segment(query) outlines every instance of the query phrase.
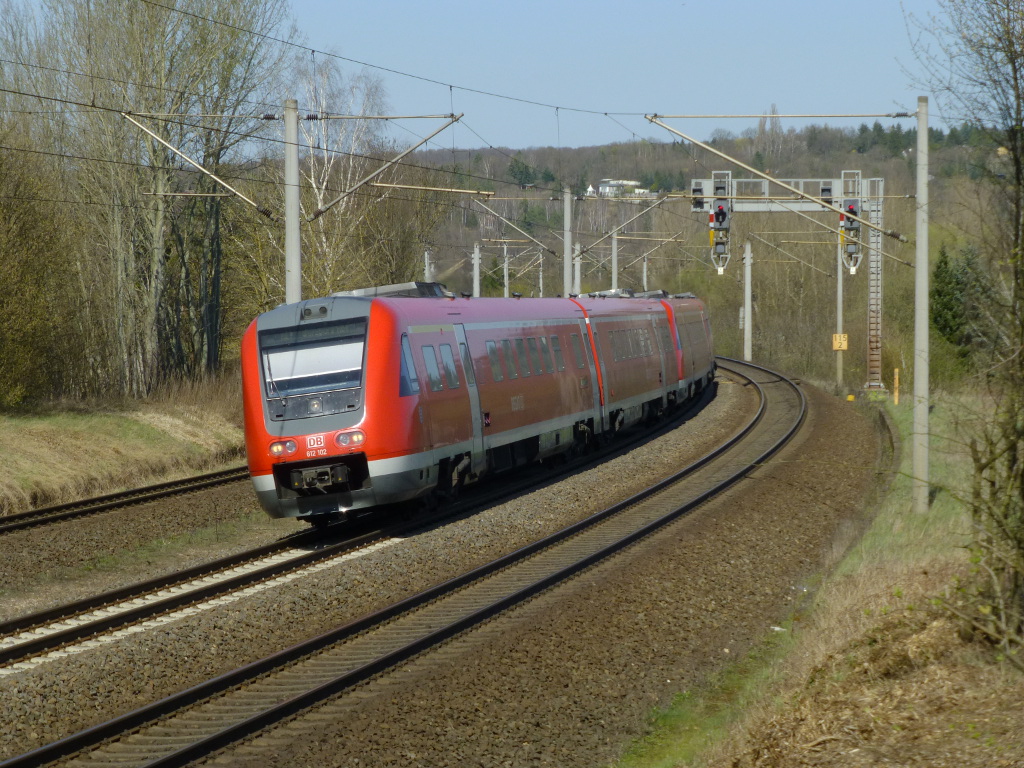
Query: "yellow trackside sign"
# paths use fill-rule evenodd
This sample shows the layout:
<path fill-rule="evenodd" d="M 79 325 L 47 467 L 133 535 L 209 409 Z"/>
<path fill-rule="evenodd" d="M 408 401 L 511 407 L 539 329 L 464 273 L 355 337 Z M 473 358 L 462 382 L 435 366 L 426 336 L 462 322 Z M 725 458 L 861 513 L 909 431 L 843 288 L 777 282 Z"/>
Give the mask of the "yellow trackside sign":
<path fill-rule="evenodd" d="M 832 335 L 832 343 L 833 351 L 846 351 L 848 348 L 848 335 L 844 333 L 841 334 L 837 333 Z"/>

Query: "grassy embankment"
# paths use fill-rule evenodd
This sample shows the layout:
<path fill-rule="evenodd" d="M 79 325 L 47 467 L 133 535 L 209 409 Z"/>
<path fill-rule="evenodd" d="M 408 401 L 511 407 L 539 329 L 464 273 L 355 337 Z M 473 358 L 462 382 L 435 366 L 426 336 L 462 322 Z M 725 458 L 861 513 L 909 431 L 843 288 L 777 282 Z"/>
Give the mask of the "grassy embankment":
<path fill-rule="evenodd" d="M 969 483 L 970 459 L 958 441 L 936 436 L 955 434 L 955 410 L 939 402 L 931 418 L 931 479 L 939 489 L 928 515 L 915 515 L 911 510 L 911 448 L 912 412 L 910 404 L 886 405 L 904 445 L 899 471 L 868 530 L 850 546 L 838 540 L 833 548 L 840 560 L 807 606 L 801 607 L 779 630 L 703 689 L 681 693 L 669 707 L 652 715 L 650 735 L 632 748 L 619 764 L 620 768 L 660 768 L 709 765 L 788 765 L 793 750 L 804 755 L 848 737 L 837 723 L 879 695 L 872 687 L 887 670 L 876 671 L 874 660 L 900 656 L 906 668 L 917 662 L 907 660 L 905 644 L 929 625 L 946 636 L 934 656 L 952 657 L 953 666 L 992 670 L 995 666 L 978 645 L 958 644 L 956 627 L 933 602 L 966 566 L 967 518 L 954 490 Z M 923 738 L 943 738 L 952 726 L 943 721 L 931 726 L 922 721 Z M 837 732 L 818 737 L 804 728 L 812 720 L 827 723 Z M 989 679 L 1016 687 L 1020 682 L 998 668 Z M 936 719 L 942 720 L 957 703 L 935 704 Z M 880 727 L 885 720 L 884 706 L 875 706 L 870 715 Z M 895 719 L 884 726 L 897 732 L 908 727 Z M 861 747 L 872 735 L 857 734 Z"/>
<path fill-rule="evenodd" d="M 148 400 L 39 408 L 30 413 L 0 415 L 0 442 L 5 448 L 5 471 L 0 480 L 0 515 L 208 471 L 244 463 L 239 377 L 227 376 L 197 384 L 190 383 L 168 386 Z"/>

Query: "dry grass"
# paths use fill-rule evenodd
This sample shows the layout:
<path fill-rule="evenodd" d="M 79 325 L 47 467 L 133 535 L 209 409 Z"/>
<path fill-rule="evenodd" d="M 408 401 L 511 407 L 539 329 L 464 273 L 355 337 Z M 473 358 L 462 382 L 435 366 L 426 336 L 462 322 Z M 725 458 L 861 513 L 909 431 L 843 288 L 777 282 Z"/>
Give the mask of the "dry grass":
<path fill-rule="evenodd" d="M 909 477 L 897 477 L 884 508 L 817 595 L 813 608 L 795 631 L 795 643 L 770 696 L 747 710 L 739 726 L 704 756 L 703 765 L 745 768 L 808 765 L 822 766 L 923 764 L 933 766 L 1024 765 L 1024 729 L 1016 703 L 1024 691 L 1024 677 L 996 663 L 986 647 L 962 636 L 960 627 L 932 604 L 956 576 L 967 571 L 967 520 L 959 500 L 970 466 L 956 439 L 938 439 L 932 458 L 932 480 L 942 484 L 927 516 L 911 512 Z M 950 411 L 937 409 L 933 415 L 932 432 L 954 434 Z M 903 436 L 909 435 L 910 412 L 898 408 L 894 413 Z M 904 455 L 904 473 L 910 457 Z"/>
<path fill-rule="evenodd" d="M 0 444 L 5 445 L 6 471 L 0 479 L 0 514 L 4 514 L 199 472 L 241 460 L 243 441 L 241 425 L 240 386 L 237 374 L 196 383 L 180 383 L 168 386 L 143 402 L 55 406 L 22 416 L 0 415 Z"/>
<path fill-rule="evenodd" d="M 1024 722 L 1019 713 L 1024 676 L 999 663 L 989 648 L 973 639 L 934 603 L 956 576 L 967 571 L 967 522 L 958 489 L 966 487 L 970 465 L 955 434 L 954 414 L 965 410 L 938 407 L 932 415 L 932 480 L 942 484 L 927 516 L 911 512 L 908 448 L 884 504 L 862 537 L 852 529 L 839 536 L 832 549 L 838 566 L 818 591 L 811 606 L 793 617 L 791 636 L 779 653 L 764 655 L 764 664 L 750 668 L 750 659 L 680 707 L 673 719 L 661 718 L 664 729 L 682 734 L 675 750 L 659 750 L 656 761 L 630 759 L 627 765 L 640 767 L 692 765 L 737 768 L 797 766 L 921 765 L 938 766 L 1024 766 Z M 909 438 L 911 417 L 910 408 L 890 409 L 905 442 Z"/>

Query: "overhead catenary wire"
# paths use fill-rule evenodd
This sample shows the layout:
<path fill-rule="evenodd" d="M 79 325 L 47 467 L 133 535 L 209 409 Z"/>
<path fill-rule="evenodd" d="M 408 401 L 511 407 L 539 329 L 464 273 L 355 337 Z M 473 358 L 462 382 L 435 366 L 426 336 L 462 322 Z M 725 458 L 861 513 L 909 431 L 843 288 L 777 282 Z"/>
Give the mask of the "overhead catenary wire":
<path fill-rule="evenodd" d="M 450 94 L 456 88 L 471 92 L 480 93 L 498 98 L 506 98 L 515 101 L 520 101 L 540 106 L 548 107 L 556 110 L 556 119 L 557 121 L 558 109 L 564 109 L 570 111 L 574 111 L 592 114 L 600 114 L 611 119 L 618 124 L 625 130 L 629 131 L 631 135 L 636 136 L 635 132 L 630 131 L 625 125 L 611 117 L 613 115 L 626 115 L 635 116 L 643 113 L 621 112 L 604 112 L 597 110 L 585 110 L 568 107 L 546 104 L 526 99 L 517 99 L 514 97 L 507 97 L 500 94 L 486 92 L 473 89 L 468 89 L 450 84 L 444 84 L 449 86 Z M 163 8 L 169 12 L 185 13 L 191 16 L 209 21 L 213 23 L 224 24 L 229 27 L 247 32 L 254 35 L 265 37 L 268 39 L 276 39 L 269 36 L 239 27 L 221 22 L 215 19 L 210 19 L 193 13 L 187 12 L 177 8 L 172 8 L 161 3 L 150 0 L 139 0 L 145 2 L 151 5 Z M 429 80 L 429 78 L 418 78 L 418 76 L 385 68 L 346 58 L 347 57 L 336 56 L 339 60 L 349 61 L 373 68 L 391 72 L 405 76 L 414 77 L 436 83 L 440 81 Z M 476 135 L 489 146 L 496 151 L 501 151 L 482 138 L 476 131 L 472 131 Z M 304 48 L 288 41 L 280 40 L 280 42 L 297 47 Z M 312 55 L 316 54 L 315 49 L 305 49 L 310 51 Z M 766 115 L 752 115 L 749 117 L 762 117 Z M 244 134 L 236 133 L 236 135 L 251 135 L 249 134 Z M 410 167 L 418 167 L 411 164 Z M 876 116 L 887 116 L 880 114 Z M 323 54 L 329 56 L 333 54 Z M 700 162 L 695 158 L 695 162 Z M 776 115 L 770 115 L 772 118 Z M 849 115 L 853 117 L 858 115 Z M 865 116 L 873 116 L 871 115 L 862 115 Z M 338 151 L 336 150 L 327 150 L 330 151 Z M 507 153 L 502 153 L 508 156 Z M 784 117 L 790 117 L 788 115 Z M 593 245 L 589 247 L 595 247 Z"/>

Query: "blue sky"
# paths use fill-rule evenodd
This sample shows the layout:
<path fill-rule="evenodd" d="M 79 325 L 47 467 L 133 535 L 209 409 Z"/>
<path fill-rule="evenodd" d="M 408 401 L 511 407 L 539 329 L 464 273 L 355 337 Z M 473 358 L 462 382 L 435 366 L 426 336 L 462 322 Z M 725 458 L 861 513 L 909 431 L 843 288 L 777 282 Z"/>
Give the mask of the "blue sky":
<path fill-rule="evenodd" d="M 917 95 L 927 95 L 912 79 L 919 68 L 912 52 L 905 13 L 924 18 L 939 10 L 935 0 L 863 0 L 847 3 L 824 0 L 677 2 L 646 0 L 521 0 L 503 3 L 485 0 L 361 0 L 291 0 L 297 25 L 308 47 L 378 67 L 394 114 L 466 113 L 462 123 L 446 130 L 431 146 L 469 148 L 491 145 L 517 149 L 537 146 L 576 147 L 645 138 L 672 140 L 675 136 L 645 120 L 642 114 L 762 114 L 775 105 L 781 114 L 885 113 L 916 109 Z M 667 120 L 688 135 L 704 140 L 718 127 L 738 134 L 757 123 L 756 119 Z M 812 122 L 855 126 L 875 118 L 784 120 L 785 128 Z M 408 126 L 422 136 L 441 124 L 416 121 Z M 360 70 L 359 64 L 341 62 L 346 73 Z M 932 125 L 939 124 L 934 104 Z"/>

